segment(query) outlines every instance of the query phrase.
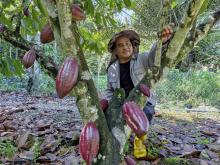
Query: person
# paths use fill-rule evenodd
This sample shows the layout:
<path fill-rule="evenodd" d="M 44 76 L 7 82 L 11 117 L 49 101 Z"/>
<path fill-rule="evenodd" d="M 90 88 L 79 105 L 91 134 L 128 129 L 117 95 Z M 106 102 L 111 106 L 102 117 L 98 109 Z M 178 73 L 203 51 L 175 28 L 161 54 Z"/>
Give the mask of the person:
<path fill-rule="evenodd" d="M 109 64 L 107 68 L 107 89 L 103 92 L 104 98 L 110 101 L 116 88 L 123 88 L 125 91 L 125 96 L 127 97 L 132 89 L 139 83 L 146 73 L 146 69 L 149 69 L 154 66 L 154 60 L 156 52 L 156 44 L 154 44 L 149 52 L 139 53 L 140 37 L 135 31 L 131 30 L 124 30 L 115 34 L 110 40 L 108 44 L 108 50 L 112 55 Z M 147 99 L 146 104 L 143 109 L 144 112 L 150 123 L 155 113 L 155 107 L 156 101 L 153 92 L 151 92 L 151 96 Z M 136 141 L 134 141 L 134 156 L 137 158 L 145 157 L 146 153 L 146 148 L 141 144 L 143 139 L 139 139 L 135 137 Z M 161 35 L 162 39 L 163 46 L 166 46 L 173 33 L 171 26 L 166 26 L 162 31 Z"/>

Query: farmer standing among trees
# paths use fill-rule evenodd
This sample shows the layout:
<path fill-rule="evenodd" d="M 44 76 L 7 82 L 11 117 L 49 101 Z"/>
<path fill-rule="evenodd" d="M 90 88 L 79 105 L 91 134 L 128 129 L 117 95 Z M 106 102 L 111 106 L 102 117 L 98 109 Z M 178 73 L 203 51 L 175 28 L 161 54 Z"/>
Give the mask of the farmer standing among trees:
<path fill-rule="evenodd" d="M 154 60 L 156 52 L 156 44 L 153 45 L 149 53 L 145 53 L 139 54 L 140 37 L 135 31 L 131 30 L 124 30 L 114 35 L 111 39 L 108 44 L 108 51 L 112 54 L 111 59 L 109 65 L 107 69 L 107 89 L 103 92 L 104 98 L 110 101 L 116 88 L 123 88 L 125 91 L 126 98 L 129 94 L 129 93 L 141 80 L 144 76 L 146 72 L 145 70 L 150 68 L 154 66 Z M 134 144 L 134 154 L 135 158 L 144 158 L 147 153 L 146 148 L 143 142 L 148 137 L 139 138 L 135 135 Z M 152 93 L 151 92 L 151 96 L 147 99 L 146 104 L 143 110 L 147 117 L 150 123 L 155 113 L 154 109 L 156 102 Z M 173 36 L 173 31 L 171 26 L 167 26 L 162 30 L 161 34 L 163 46 L 165 48 L 169 40 Z"/>

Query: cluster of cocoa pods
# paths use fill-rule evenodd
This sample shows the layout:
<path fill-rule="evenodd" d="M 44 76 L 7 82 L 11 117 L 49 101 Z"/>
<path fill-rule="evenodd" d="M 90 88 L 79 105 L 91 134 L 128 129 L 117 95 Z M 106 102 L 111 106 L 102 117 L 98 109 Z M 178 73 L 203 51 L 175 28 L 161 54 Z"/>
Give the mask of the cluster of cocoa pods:
<path fill-rule="evenodd" d="M 87 165 L 91 165 L 92 163 L 92 162 L 97 155 L 99 150 L 99 147 L 100 137 L 98 129 L 95 124 L 94 122 L 88 122 L 84 127 L 81 132 L 80 136 L 79 145 L 80 153 L 83 159 L 85 160 L 86 164 Z"/>
<path fill-rule="evenodd" d="M 59 97 L 62 98 L 66 96 L 72 89 L 76 85 L 78 77 L 79 67 L 76 59 L 72 57 L 68 57 L 64 62 L 59 70 L 56 79 L 56 90 Z M 80 149 L 80 153 L 82 157 L 85 161 L 87 165 L 91 165 L 93 160 L 98 154 L 99 146 L 100 139 L 99 132 L 94 122 L 88 122 L 84 127 L 81 132 L 79 145 Z M 149 125 L 149 122 L 146 116 L 139 106 L 134 102 L 125 102 L 123 106 L 123 114 L 127 124 L 128 124 L 138 137 L 140 137 L 147 133 Z M 40 37 L 41 43 L 49 43 L 54 40 L 54 36 L 52 28 L 49 23 L 44 26 L 41 32 Z M 73 4 L 71 7 L 72 16 L 75 21 L 80 21 L 86 18 L 84 13 L 82 9 L 77 4 Z M 24 66 L 27 68 L 32 65 L 36 57 L 35 53 L 32 49 L 26 53 L 23 59 Z M 140 90 L 145 96 L 150 97 L 150 90 L 145 84 L 140 84 Z M 100 103 L 102 110 L 105 111 L 108 107 L 108 100 L 102 99 Z M 132 165 L 136 164 L 134 160 L 129 157 L 125 157 L 125 160 L 128 165 Z M 29 14 L 28 10 L 24 10 L 24 13 L 27 17 Z"/>
<path fill-rule="evenodd" d="M 40 34 L 40 40 L 42 44 L 43 42 L 43 44 L 52 42 L 54 39 L 53 29 L 52 28 L 50 24 L 48 22 L 43 28 Z M 80 21 L 86 19 L 86 16 L 84 12 L 80 7 L 78 4 L 73 4 L 71 7 L 71 11 L 73 20 L 76 21 Z"/>

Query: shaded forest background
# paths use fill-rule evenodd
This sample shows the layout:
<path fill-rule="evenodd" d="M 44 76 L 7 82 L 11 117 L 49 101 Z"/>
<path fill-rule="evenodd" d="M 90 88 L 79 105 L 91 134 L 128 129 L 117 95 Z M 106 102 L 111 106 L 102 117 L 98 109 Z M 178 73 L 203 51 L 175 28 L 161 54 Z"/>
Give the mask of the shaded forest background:
<path fill-rule="evenodd" d="M 112 9 L 104 15 L 100 14 L 104 10 L 103 6 L 98 4 L 92 8 L 87 7 L 86 12 L 90 13 L 94 12 L 94 17 L 90 17 L 80 24 L 82 34 L 86 41 L 84 48 L 87 61 L 98 91 L 103 91 L 106 87 L 106 69 L 111 56 L 107 51 L 106 45 L 113 34 L 124 29 L 134 29 L 141 35 L 141 43 L 140 52 L 148 51 L 155 40 L 159 27 L 158 25 L 159 17 L 155 17 L 160 13 L 161 4 L 161 0 L 156 0 L 142 1 L 128 1 L 126 5 L 121 2 L 112 5 Z M 220 100 L 220 94 L 219 90 L 220 80 L 219 74 L 220 58 L 220 26 L 218 23 L 211 31 L 206 38 L 201 41 L 190 53 L 187 59 L 177 65 L 176 68 L 170 71 L 167 78 L 160 83 L 156 88 L 156 92 L 159 103 L 165 103 L 168 101 L 175 103 L 179 103 L 183 102 L 184 105 L 195 106 L 204 103 L 210 105 L 219 106 Z M 25 70 L 20 63 L 20 58 L 25 52 L 20 49 L 1 39 L 0 42 L 0 60 L 1 64 L 0 71 L 0 90 L 5 91 L 27 91 L 34 95 L 56 95 L 54 83 L 54 80 L 46 74 L 45 70 L 36 62 L 33 68 Z M 15 6 L 26 6 L 29 5 L 30 17 L 22 16 L 20 28 L 22 36 L 29 41 L 39 43 L 39 33 L 38 29 L 41 28 L 46 20 L 44 17 L 40 20 L 42 13 L 26 1 L 21 5 L 19 1 L 14 1 L 15 5 L 11 6 L 11 1 L 1 1 L 1 7 L 6 7 L 1 13 L 0 19 L 2 24 L 7 24 L 13 27 L 13 21 L 16 21 L 17 17 L 9 21 L 6 14 L 14 15 L 9 11 L 13 11 Z M 169 11 L 169 18 L 167 23 L 174 22 L 177 26 L 180 22 L 188 1 L 180 0 L 172 3 L 174 8 Z M 218 9 L 220 1 L 216 0 L 211 0 L 206 2 L 197 21 L 199 23 L 206 19 L 214 11 Z M 57 51 L 57 46 L 55 42 L 50 44 L 42 45 L 46 56 L 51 57 L 55 60 L 56 64 L 60 64 L 64 57 L 59 55 Z M 22 11 L 21 7 L 17 9 Z"/>

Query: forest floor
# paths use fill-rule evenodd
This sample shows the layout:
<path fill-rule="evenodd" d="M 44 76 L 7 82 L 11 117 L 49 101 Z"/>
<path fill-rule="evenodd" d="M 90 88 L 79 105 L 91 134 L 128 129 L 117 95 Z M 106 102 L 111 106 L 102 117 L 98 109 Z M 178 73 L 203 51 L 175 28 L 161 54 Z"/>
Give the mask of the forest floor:
<path fill-rule="evenodd" d="M 0 163 L 5 165 L 10 164 L 35 164 L 72 165 L 83 164 L 79 154 L 78 141 L 81 130 L 83 126 L 75 103 L 75 99 L 68 97 L 64 99 L 59 99 L 55 97 L 39 96 L 30 96 L 25 93 L 7 92 L 0 92 Z M 148 145 L 150 156 L 145 160 L 138 161 L 138 164 L 147 165 L 165 164 L 170 165 L 174 164 L 179 165 L 183 164 L 208 165 L 220 165 L 220 110 L 216 108 L 207 106 L 200 106 L 195 108 L 187 109 L 166 104 L 168 105 L 157 105 L 157 114 L 150 128 L 149 135 L 149 141 Z M 130 143 L 130 150 L 132 155 L 132 143 Z"/>

